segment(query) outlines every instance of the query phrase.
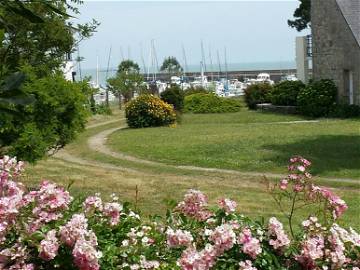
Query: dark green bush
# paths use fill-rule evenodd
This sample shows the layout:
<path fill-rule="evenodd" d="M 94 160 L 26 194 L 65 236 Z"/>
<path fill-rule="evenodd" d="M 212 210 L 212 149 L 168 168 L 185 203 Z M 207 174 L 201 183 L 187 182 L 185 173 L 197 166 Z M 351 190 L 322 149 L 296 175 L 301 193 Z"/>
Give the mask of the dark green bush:
<path fill-rule="evenodd" d="M 299 92 L 297 100 L 298 110 L 302 115 L 313 117 L 318 117 L 327 116 L 333 107 L 336 103 L 337 92 L 337 88 L 335 84 L 332 80 L 324 79 L 319 81 L 314 81 L 310 83 L 304 88 Z"/>
<path fill-rule="evenodd" d="M 270 100 L 273 105 L 286 106 L 296 106 L 297 104 L 297 97 L 300 90 L 304 88 L 305 84 L 300 81 L 284 81 L 277 83 L 271 91 L 269 96 Z"/>
<path fill-rule="evenodd" d="M 337 104 L 333 106 L 329 114 L 329 116 L 339 118 L 359 118 L 360 116 L 360 106 L 355 105 L 341 104 Z"/>
<path fill-rule="evenodd" d="M 266 83 L 262 83 L 258 84 L 249 85 L 245 91 L 245 102 L 247 105 L 249 109 L 256 109 L 256 104 L 265 103 L 269 103 L 270 101 L 269 94 L 272 90 L 273 87 L 270 84 Z"/>
<path fill-rule="evenodd" d="M 86 119 L 89 114 L 87 106 L 89 88 L 87 83 L 74 83 L 65 80 L 62 74 L 55 74 L 39 79 L 32 75 L 34 74 L 29 74 L 27 79 L 22 88 L 24 92 L 33 96 L 35 101 L 29 105 L 20 107 L 14 106 L 13 110 L 17 113 L 12 115 L 0 114 L 0 141 L 6 148 L 6 154 L 17 156 L 20 159 L 33 162 L 41 158 L 51 151 L 55 151 L 62 147 L 73 140 L 78 132 L 82 131 L 86 123 Z"/>
<path fill-rule="evenodd" d="M 203 87 L 199 86 L 201 87 L 191 87 L 187 89 L 184 91 L 184 95 L 187 96 L 199 93 L 208 94 L 209 92 L 208 90 Z"/>
<path fill-rule="evenodd" d="M 217 113 L 236 112 L 241 109 L 241 103 L 239 99 L 223 98 L 211 93 L 203 94 L 205 93 L 196 93 L 198 94 L 193 94 L 185 97 L 185 111 L 195 113 Z"/>
<path fill-rule="evenodd" d="M 162 92 L 160 96 L 162 100 L 168 103 L 173 105 L 175 110 L 179 112 L 180 112 L 183 110 L 184 104 L 184 91 L 177 85 L 171 85 L 171 86 L 166 89 L 166 90 Z"/>
<path fill-rule="evenodd" d="M 132 100 L 126 104 L 125 111 L 128 126 L 132 128 L 153 127 L 160 126 L 164 126 L 174 124 L 176 120 L 176 114 L 173 108 L 173 106 L 165 102 L 159 98 L 149 94 L 144 94 Z"/>

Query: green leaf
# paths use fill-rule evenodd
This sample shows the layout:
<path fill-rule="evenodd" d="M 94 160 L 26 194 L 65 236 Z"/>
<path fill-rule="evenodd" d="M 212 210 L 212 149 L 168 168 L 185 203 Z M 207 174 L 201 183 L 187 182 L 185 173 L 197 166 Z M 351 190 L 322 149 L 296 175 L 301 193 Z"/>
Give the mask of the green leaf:
<path fill-rule="evenodd" d="M 41 17 L 37 15 L 30 10 L 25 7 L 22 3 L 17 2 L 18 6 L 19 7 L 12 6 L 8 6 L 9 10 L 16 14 L 17 14 L 25 18 L 31 22 L 34 23 L 43 23 L 44 21 Z"/>
<path fill-rule="evenodd" d="M 32 96 L 27 96 L 21 95 L 23 96 L 19 96 L 8 98 L 0 98 L 0 104 L 6 104 L 11 105 L 9 104 L 20 105 L 28 105 L 34 102 L 35 100 L 36 99 Z"/>
<path fill-rule="evenodd" d="M 21 72 L 16 72 L 5 78 L 4 83 L 1 88 L 2 91 L 9 91 L 14 90 L 19 88 L 24 81 L 25 79 L 25 74 Z"/>

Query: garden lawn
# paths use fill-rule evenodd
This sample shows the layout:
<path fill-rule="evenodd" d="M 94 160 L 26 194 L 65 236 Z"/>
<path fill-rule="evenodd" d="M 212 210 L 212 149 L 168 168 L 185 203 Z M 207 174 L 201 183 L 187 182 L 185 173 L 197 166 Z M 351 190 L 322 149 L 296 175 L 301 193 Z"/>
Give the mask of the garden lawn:
<path fill-rule="evenodd" d="M 137 205 L 137 207 L 145 216 L 159 214 L 164 215 L 166 211 L 166 205 L 163 201 L 172 200 L 180 200 L 189 188 L 193 188 L 201 190 L 207 194 L 212 204 L 215 204 L 217 199 L 224 197 L 232 198 L 239 203 L 238 211 L 257 219 L 261 216 L 267 217 L 274 216 L 282 217 L 273 200 L 266 190 L 266 185 L 259 176 L 247 176 L 210 172 L 193 171 L 164 166 L 152 166 L 114 158 L 92 150 L 88 148 L 87 141 L 90 137 L 104 130 L 124 125 L 123 113 L 115 110 L 114 115 L 93 117 L 89 123 L 90 128 L 84 132 L 72 143 L 65 147 L 66 152 L 72 156 L 97 163 L 97 166 L 83 165 L 62 160 L 62 158 L 57 156 L 40 161 L 34 165 L 28 165 L 23 180 L 29 186 L 37 185 L 41 180 L 46 179 L 57 182 L 61 185 L 66 186 L 72 182 L 71 189 L 72 194 L 85 196 L 99 192 L 105 197 L 114 192 L 118 194 L 121 201 L 128 201 Z M 197 126 L 206 121 L 213 120 L 215 126 L 226 125 L 236 122 L 238 126 L 245 125 L 243 129 L 247 129 L 245 123 L 302 120 L 293 116 L 282 116 L 270 114 L 259 114 L 246 111 L 238 114 L 208 115 L 185 115 L 182 125 L 175 129 L 163 129 L 180 131 L 191 120 L 193 125 Z M 360 195 L 359 182 L 336 182 L 316 179 L 317 184 L 330 187 L 348 203 L 349 208 L 339 223 L 347 227 L 351 226 L 360 230 Z M 299 221 L 310 213 L 305 209 L 301 209 L 301 215 L 295 218 Z M 118 166 L 119 170 L 114 170 L 102 166 L 102 164 Z M 277 169 L 282 175 L 286 175 L 286 168 Z M 153 132 L 152 129 L 136 130 L 137 131 Z M 127 168 L 132 171 L 122 171 L 120 167 Z M 137 186 L 139 193 L 137 200 L 135 195 Z M 232 116 L 238 116 L 233 121 Z"/>
<path fill-rule="evenodd" d="M 183 115 L 182 122 L 175 128 L 164 127 L 154 128 L 121 130 L 110 136 L 108 143 L 113 150 L 123 152 L 140 158 L 163 162 L 167 164 L 196 166 L 214 168 L 231 169 L 241 171 L 283 173 L 290 156 L 301 155 L 313 162 L 312 173 L 322 177 L 331 177 L 360 179 L 360 120 L 347 120 L 321 119 L 317 122 L 291 123 L 285 122 L 306 120 L 299 117 L 249 111 L 244 110 L 238 113 L 220 114 L 208 114 L 204 115 L 188 114 Z"/>

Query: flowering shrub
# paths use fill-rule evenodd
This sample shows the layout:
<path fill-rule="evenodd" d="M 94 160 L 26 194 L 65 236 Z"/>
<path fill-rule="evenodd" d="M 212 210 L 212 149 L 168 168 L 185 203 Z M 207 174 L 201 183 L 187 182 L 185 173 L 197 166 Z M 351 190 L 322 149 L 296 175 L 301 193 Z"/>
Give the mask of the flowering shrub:
<path fill-rule="evenodd" d="M 121 204 L 114 194 L 106 202 L 97 194 L 83 199 L 70 197 L 69 192 L 53 183 L 43 181 L 38 188 L 30 191 L 19 182 L 24 165 L 13 158 L 5 157 L 0 160 L 0 269 L 8 270 L 19 269 L 33 270 L 78 269 L 83 270 L 114 269 L 156 269 L 167 270 L 174 269 L 191 270 L 224 269 L 247 270 L 274 269 L 347 269 L 360 270 L 360 235 L 352 229 L 346 230 L 335 223 L 347 208 L 346 203 L 328 189 L 314 185 L 308 169 L 311 163 L 304 158 L 296 157 L 290 159 L 289 175 L 271 188 L 271 194 L 281 207 L 285 200 L 290 200 L 290 214 L 281 208 L 288 218 L 290 229 L 290 234 L 281 222 L 273 216 L 268 222 L 254 221 L 236 212 L 237 202 L 227 198 L 221 198 L 215 208 L 208 205 L 208 199 L 201 191 L 190 190 L 174 209 L 168 211 L 165 218 L 156 217 L 143 221 L 138 214 L 130 210 L 128 203 Z M 298 206 L 312 203 L 323 205 L 323 220 L 311 215 L 302 223 L 302 229 L 294 236 L 292 220 Z"/>
<path fill-rule="evenodd" d="M 143 94 L 127 103 L 125 110 L 126 117 L 128 126 L 134 128 L 150 127 L 161 126 L 165 126 L 170 125 L 175 123 L 176 119 L 176 114 L 174 110 L 173 106 L 163 101 L 159 98 L 152 95 L 147 94 Z"/>

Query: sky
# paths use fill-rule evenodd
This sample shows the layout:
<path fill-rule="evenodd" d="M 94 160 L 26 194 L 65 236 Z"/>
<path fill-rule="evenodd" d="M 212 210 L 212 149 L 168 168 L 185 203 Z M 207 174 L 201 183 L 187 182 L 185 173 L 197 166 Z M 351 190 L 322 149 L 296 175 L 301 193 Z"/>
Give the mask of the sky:
<path fill-rule="evenodd" d="M 295 0 L 281 1 L 162 1 L 92 1 L 84 1 L 84 3 L 80 8 L 81 15 L 77 15 L 76 23 L 88 22 L 93 18 L 101 23 L 94 35 L 80 44 L 80 55 L 86 59 L 82 63 L 82 68 L 95 68 L 98 55 L 100 68 L 106 68 L 111 47 L 110 67 L 115 67 L 121 62 L 122 58 L 131 58 L 143 66 L 142 55 L 146 66 L 150 60 L 150 45 L 153 38 L 159 66 L 166 56 L 175 56 L 182 64 L 184 61 L 183 46 L 188 65 L 198 65 L 202 59 L 201 42 L 203 42 L 204 52 L 207 62 L 210 62 L 209 51 L 213 62 L 217 62 L 217 50 L 219 53 L 220 61 L 224 62 L 226 49 L 226 58 L 228 63 L 276 62 L 295 61 L 295 36 L 308 34 L 308 31 L 299 32 L 287 26 L 287 19 L 291 18 L 299 2 Z"/>

